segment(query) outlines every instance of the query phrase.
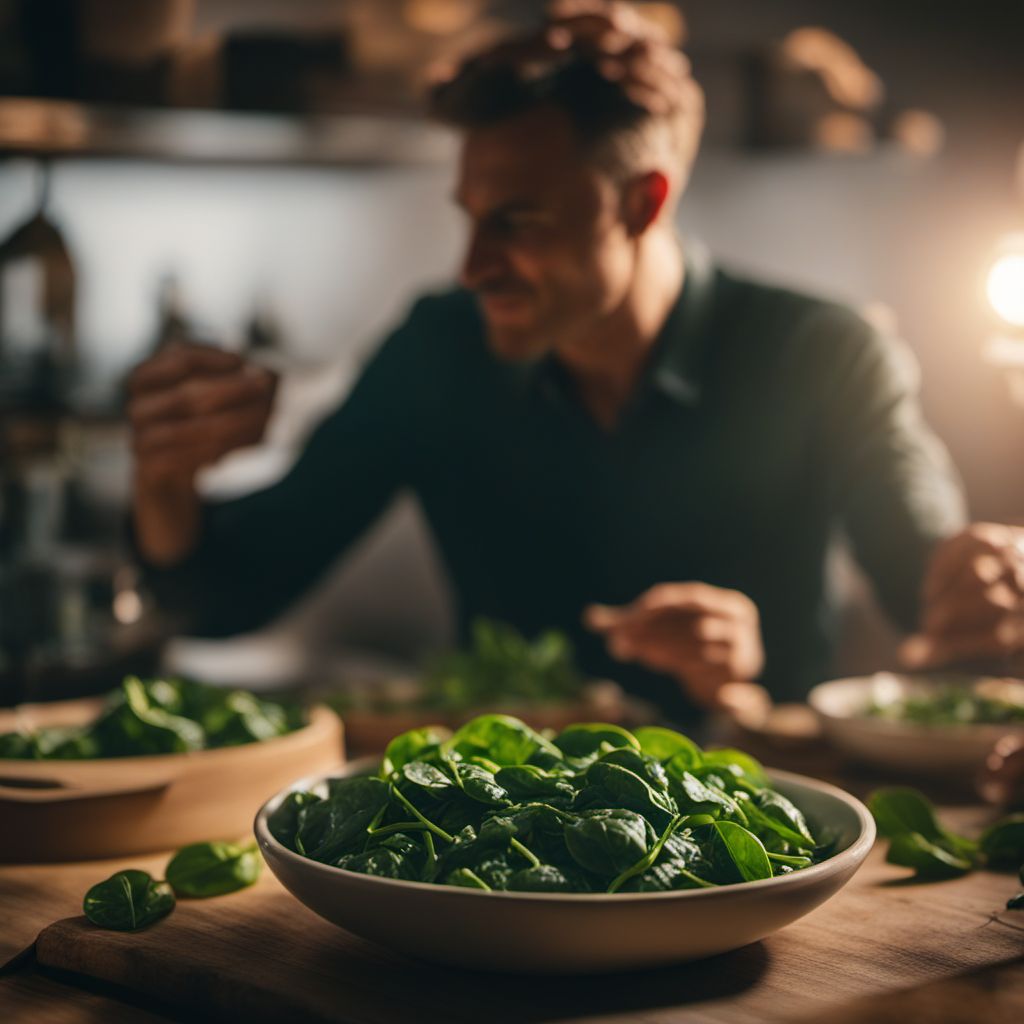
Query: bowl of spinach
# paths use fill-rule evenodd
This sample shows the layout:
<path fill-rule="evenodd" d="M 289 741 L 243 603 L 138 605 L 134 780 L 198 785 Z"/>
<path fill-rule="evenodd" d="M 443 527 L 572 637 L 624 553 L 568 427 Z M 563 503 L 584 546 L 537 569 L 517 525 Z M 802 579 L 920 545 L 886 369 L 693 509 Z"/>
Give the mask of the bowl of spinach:
<path fill-rule="evenodd" d="M 367 753 L 381 752 L 394 735 L 417 727 L 439 723 L 454 729 L 477 715 L 490 712 L 512 714 L 536 728 L 562 728 L 576 721 L 593 719 L 620 722 L 630 713 L 626 698 L 619 685 L 609 680 L 587 679 L 577 665 L 573 645 L 565 632 L 549 628 L 530 638 L 508 623 L 481 617 L 473 621 L 468 639 L 463 646 L 426 655 L 418 666 L 399 670 L 394 666 L 356 660 L 338 666 L 335 673 L 342 685 L 324 698 L 343 717 L 350 749 Z"/>
<path fill-rule="evenodd" d="M 548 736 L 507 715 L 483 715 L 450 732 L 428 726 L 393 738 L 381 760 L 355 762 L 341 776 L 308 778 L 275 795 L 256 816 L 255 833 L 265 860 L 284 886 L 312 910 L 349 931 L 408 954 L 464 967 L 547 973 L 639 968 L 709 956 L 753 942 L 805 914 L 839 890 L 860 866 L 875 836 L 871 814 L 854 798 L 830 785 L 787 773 L 769 772 L 741 750 L 703 750 L 681 733 L 655 726 L 630 731 L 610 723 L 577 724 Z"/>
<path fill-rule="evenodd" d="M 902 775 L 957 779 L 970 778 L 982 765 L 998 740 L 1009 733 L 1024 734 L 1024 681 L 950 673 L 910 675 L 882 672 L 869 676 L 834 680 L 815 687 L 807 697 L 827 737 L 841 750 L 860 761 Z"/>
<path fill-rule="evenodd" d="M 298 704 L 264 699 L 246 690 L 217 687 L 189 679 L 169 678 L 142 679 L 131 675 L 125 677 L 120 686 L 97 701 L 68 702 L 55 709 L 40 705 L 15 710 L 13 717 L 19 728 L 0 734 L 0 759 L 73 761 L 192 752 L 265 741 L 292 732 L 305 725 L 305 713 Z M 34 718 L 56 719 L 59 724 L 36 724 Z"/>
<path fill-rule="evenodd" d="M 298 773 L 323 770 L 339 763 L 343 753 L 341 725 L 336 715 L 323 705 L 306 709 L 295 704 L 268 700 L 243 690 L 218 688 L 194 681 L 127 676 L 119 688 L 101 698 L 22 706 L 0 713 L 0 818 L 5 824 L 5 840 L 0 846 L 0 862 L 37 862 L 120 856 L 181 846 L 212 834 L 244 832 L 268 790 L 284 784 Z"/>

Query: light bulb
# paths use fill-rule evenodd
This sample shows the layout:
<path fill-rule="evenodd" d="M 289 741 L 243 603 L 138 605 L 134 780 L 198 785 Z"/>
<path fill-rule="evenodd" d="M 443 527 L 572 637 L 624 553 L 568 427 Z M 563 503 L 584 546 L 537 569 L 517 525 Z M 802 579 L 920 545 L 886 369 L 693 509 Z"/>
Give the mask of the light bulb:
<path fill-rule="evenodd" d="M 989 270 L 986 282 L 986 293 L 991 307 L 1002 319 L 1012 326 L 1024 328 L 1024 251 L 1017 250 L 1006 252 L 997 258 Z"/>

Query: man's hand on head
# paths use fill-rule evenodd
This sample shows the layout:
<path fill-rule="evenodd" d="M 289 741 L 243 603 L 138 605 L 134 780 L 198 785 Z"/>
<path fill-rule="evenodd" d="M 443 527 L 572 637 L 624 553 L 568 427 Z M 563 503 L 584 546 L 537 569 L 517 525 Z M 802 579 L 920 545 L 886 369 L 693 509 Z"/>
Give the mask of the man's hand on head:
<path fill-rule="evenodd" d="M 703 94 L 692 76 L 690 61 L 669 42 L 662 29 L 628 4 L 598 0 L 563 0 L 549 7 L 547 20 L 539 32 L 506 40 L 468 59 L 463 66 L 527 68 L 531 65 L 559 59 L 574 51 L 590 58 L 601 75 L 616 83 L 633 103 L 655 115 L 703 109 Z M 459 69 L 450 66 L 440 77 L 439 87 Z"/>
<path fill-rule="evenodd" d="M 758 612 L 753 602 L 740 592 L 698 583 L 662 583 L 645 592 L 630 604 L 617 607 L 592 605 L 584 612 L 585 625 L 604 636 L 609 652 L 619 660 L 634 661 L 677 678 L 695 703 L 707 708 L 719 706 L 722 689 L 727 683 L 754 679 L 761 671 L 764 660 Z"/>
<path fill-rule="evenodd" d="M 924 581 L 921 631 L 904 642 L 899 656 L 906 667 L 916 669 L 936 668 L 966 662 L 991 661 L 995 670 L 1008 671 L 1024 650 L 1024 529 L 993 523 L 976 523 L 936 547 Z"/>
<path fill-rule="evenodd" d="M 629 4 L 601 0 L 563 0 L 550 5 L 545 35 L 557 48 L 565 49 L 574 48 L 592 58 L 602 75 L 617 83 L 636 105 L 655 114 L 667 114 L 702 101 L 702 93 L 691 75 L 691 63 L 668 39 L 661 27 L 645 17 Z"/>

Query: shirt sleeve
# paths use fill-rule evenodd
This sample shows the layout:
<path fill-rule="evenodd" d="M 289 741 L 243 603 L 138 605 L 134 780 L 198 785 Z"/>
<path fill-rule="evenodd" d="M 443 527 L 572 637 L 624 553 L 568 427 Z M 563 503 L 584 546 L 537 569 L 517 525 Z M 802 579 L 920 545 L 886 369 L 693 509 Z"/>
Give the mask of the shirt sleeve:
<path fill-rule="evenodd" d="M 424 340 L 417 313 L 422 301 L 376 353 L 341 406 L 317 427 L 291 471 L 272 487 L 233 500 L 204 505 L 200 544 L 185 562 L 165 570 L 143 564 L 145 579 L 163 609 L 179 618 L 182 627 L 197 635 L 222 636 L 258 628 L 273 619 L 313 585 L 356 538 L 377 518 L 400 487 L 411 484 L 425 427 L 419 396 L 423 394 L 420 353 Z"/>
<path fill-rule="evenodd" d="M 819 457 L 822 476 L 830 482 L 831 498 L 850 539 L 854 555 L 872 581 L 882 605 L 897 624 L 908 630 L 917 629 L 921 586 L 933 545 L 959 529 L 967 518 L 960 480 L 945 448 L 924 421 L 918 400 L 919 369 L 907 345 L 881 334 L 851 312 L 844 311 L 841 319 L 828 327 L 842 335 L 822 399 Z"/>

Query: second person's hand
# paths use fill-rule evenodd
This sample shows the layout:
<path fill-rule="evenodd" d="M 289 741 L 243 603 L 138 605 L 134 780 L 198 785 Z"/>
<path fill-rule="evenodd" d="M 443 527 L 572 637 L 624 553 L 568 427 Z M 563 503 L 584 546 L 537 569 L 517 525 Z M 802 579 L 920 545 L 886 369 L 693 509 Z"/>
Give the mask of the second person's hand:
<path fill-rule="evenodd" d="M 626 661 L 634 661 L 678 679 L 695 703 L 708 708 L 719 706 L 722 687 L 731 682 L 753 680 L 761 671 L 764 659 L 757 608 L 751 600 L 740 592 L 694 582 L 657 584 L 629 604 L 621 606 L 591 605 L 583 613 L 586 626 L 603 635 L 611 656 Z"/>

